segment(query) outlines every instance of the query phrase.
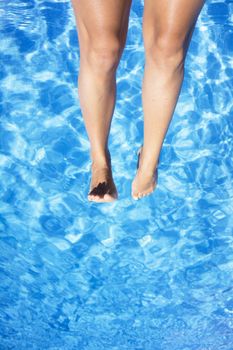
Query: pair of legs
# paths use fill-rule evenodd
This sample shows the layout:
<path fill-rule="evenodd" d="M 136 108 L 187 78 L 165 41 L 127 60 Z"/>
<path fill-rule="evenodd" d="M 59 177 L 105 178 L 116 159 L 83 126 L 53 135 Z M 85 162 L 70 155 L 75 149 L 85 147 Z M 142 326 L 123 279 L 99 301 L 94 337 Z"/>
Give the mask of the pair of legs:
<path fill-rule="evenodd" d="M 92 170 L 91 192 L 88 196 L 88 200 L 101 201 L 111 201 L 117 198 L 117 191 L 112 177 L 111 166 L 111 159 L 108 148 L 108 138 L 115 105 L 116 93 L 116 72 L 126 41 L 130 9 L 132 0 L 72 0 L 76 21 L 80 52 L 80 66 L 78 80 L 78 91 L 81 108 L 91 148 Z M 187 51 L 196 22 L 205 0 L 144 0 L 143 27 L 143 38 L 145 57 L 145 63 L 142 90 L 142 98 L 144 118 L 144 124 L 143 147 L 141 151 L 139 167 L 132 183 L 132 197 L 137 199 L 152 192 L 155 186 L 155 172 L 164 139 L 177 103 L 184 75 L 184 64 Z"/>

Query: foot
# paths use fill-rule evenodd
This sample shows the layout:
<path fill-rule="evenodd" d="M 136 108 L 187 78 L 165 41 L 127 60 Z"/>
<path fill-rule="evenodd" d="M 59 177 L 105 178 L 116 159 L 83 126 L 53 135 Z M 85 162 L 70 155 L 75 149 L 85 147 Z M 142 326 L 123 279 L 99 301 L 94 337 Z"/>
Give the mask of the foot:
<path fill-rule="evenodd" d="M 133 199 L 137 200 L 150 194 L 155 190 L 157 183 L 158 175 L 158 171 L 157 169 L 158 163 L 156 164 L 156 168 L 151 170 L 147 167 L 142 167 L 141 164 L 141 158 L 142 148 L 141 146 L 139 153 L 139 164 L 136 175 L 132 183 L 132 191 L 131 196 L 132 194 Z"/>
<path fill-rule="evenodd" d="M 112 176 L 111 163 L 110 153 L 108 151 L 108 161 L 107 159 L 106 165 L 95 163 L 93 162 L 91 167 L 92 175 L 89 193 L 88 194 L 88 200 L 90 201 L 101 202 L 111 202 L 115 201 L 118 197 L 117 190 Z"/>

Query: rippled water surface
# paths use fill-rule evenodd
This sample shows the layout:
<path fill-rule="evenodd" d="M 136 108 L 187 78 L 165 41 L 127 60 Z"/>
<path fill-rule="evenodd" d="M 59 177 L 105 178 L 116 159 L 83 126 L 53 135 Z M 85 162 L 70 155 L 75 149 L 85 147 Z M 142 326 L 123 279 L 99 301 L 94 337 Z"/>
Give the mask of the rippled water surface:
<path fill-rule="evenodd" d="M 117 73 L 117 102 L 112 123 L 109 145 L 112 157 L 113 172 L 120 199 L 113 204 L 96 204 L 86 200 L 90 178 L 89 146 L 77 96 L 77 81 L 79 62 L 79 50 L 73 12 L 69 1 L 19 0 L 0 0 L 0 86 L 1 118 L 0 191 L 1 195 L 0 210 L 0 349 L 103 350 L 233 350 L 233 198 L 232 181 L 233 157 L 232 124 L 233 32 L 232 25 L 233 1 L 207 1 L 198 19 L 186 61 L 186 72 L 179 100 L 161 152 L 158 184 L 154 194 L 137 202 L 130 197 L 131 182 L 136 172 L 136 151 L 142 141 L 143 119 L 141 101 L 141 84 L 144 60 L 142 37 L 143 2 L 134 0 L 131 9 L 127 42 Z"/>

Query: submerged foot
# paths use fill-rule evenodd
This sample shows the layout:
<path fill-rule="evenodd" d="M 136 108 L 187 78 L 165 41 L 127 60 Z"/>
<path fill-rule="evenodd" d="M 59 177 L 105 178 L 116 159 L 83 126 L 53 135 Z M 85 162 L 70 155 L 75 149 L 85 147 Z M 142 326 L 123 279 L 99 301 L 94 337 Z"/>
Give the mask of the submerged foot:
<path fill-rule="evenodd" d="M 110 154 L 108 154 L 109 159 L 108 160 L 107 165 L 104 165 L 92 164 L 91 168 L 92 174 L 90 189 L 88 195 L 88 200 L 90 201 L 101 202 L 112 202 L 118 198 L 117 190 L 112 176 L 111 163 Z"/>
<path fill-rule="evenodd" d="M 133 199 L 137 200 L 150 194 L 155 190 L 157 184 L 158 176 L 158 170 L 157 168 L 158 164 L 157 162 L 156 169 L 152 170 L 150 170 L 147 168 L 140 167 L 140 161 L 142 149 L 142 147 L 141 147 L 139 152 L 138 159 L 138 167 L 137 172 L 134 179 L 132 183 L 132 190 L 131 194 L 133 198 Z"/>

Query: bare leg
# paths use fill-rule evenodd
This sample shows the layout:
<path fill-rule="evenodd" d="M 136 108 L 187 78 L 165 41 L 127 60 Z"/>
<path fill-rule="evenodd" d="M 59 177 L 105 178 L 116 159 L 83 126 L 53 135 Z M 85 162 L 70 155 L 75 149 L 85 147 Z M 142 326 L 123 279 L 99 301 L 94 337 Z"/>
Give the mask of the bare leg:
<path fill-rule="evenodd" d="M 110 154 L 108 148 L 108 139 L 112 117 L 114 111 L 116 94 L 116 70 L 120 60 L 124 47 L 127 33 L 129 15 L 131 0 L 72 0 L 76 20 L 80 51 L 80 67 L 78 81 L 78 90 L 81 108 L 87 133 L 90 141 L 92 164 L 92 178 L 90 192 L 87 199 L 101 202 L 111 201 L 117 198 L 117 191 L 112 176 Z"/>
<path fill-rule="evenodd" d="M 135 200 L 149 194 L 155 189 L 157 180 L 157 171 L 156 169 L 162 145 L 174 111 L 176 106 L 184 76 L 184 66 L 185 58 L 195 25 L 199 14 L 204 4 L 204 0 L 145 0 L 143 23 L 143 32 L 145 52 L 145 66 L 142 92 L 142 96 L 144 115 L 144 136 L 143 147 L 141 152 L 139 168 L 132 184 L 132 195 Z"/>

